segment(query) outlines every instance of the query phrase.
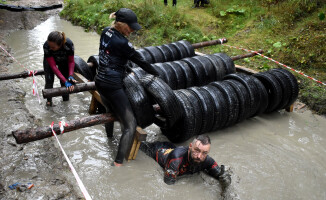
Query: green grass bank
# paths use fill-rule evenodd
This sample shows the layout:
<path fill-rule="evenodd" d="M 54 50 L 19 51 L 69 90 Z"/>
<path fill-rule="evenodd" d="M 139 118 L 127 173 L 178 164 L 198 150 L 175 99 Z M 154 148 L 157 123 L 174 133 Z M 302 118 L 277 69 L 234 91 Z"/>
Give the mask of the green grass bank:
<path fill-rule="evenodd" d="M 163 0 L 66 0 L 64 10 L 59 14 L 73 23 L 84 27 L 86 31 L 95 31 L 99 33 L 113 21 L 109 19 L 109 14 L 124 6 L 135 11 L 143 28 L 130 38 L 134 45 L 139 47 L 156 45 L 184 39 L 193 43 L 208 40 L 225 37 L 229 40 L 228 44 L 253 50 L 264 49 L 265 55 L 303 72 L 321 81 L 326 82 L 326 3 L 322 0 L 250 0 L 246 1 L 236 0 L 225 1 L 221 0 L 211 0 L 211 3 L 203 8 L 192 8 L 193 0 L 177 0 L 177 7 L 172 7 L 172 0 L 168 0 L 168 6 L 164 6 Z M 300 100 L 305 103 L 312 109 L 321 114 L 326 114 L 326 87 L 295 73 L 300 85 Z M 280 66 L 261 57 L 258 56 L 237 61 L 235 63 L 261 71 Z M 243 51 L 222 46 L 206 47 L 200 51 L 205 53 L 224 52 L 230 56 L 244 53 Z"/>

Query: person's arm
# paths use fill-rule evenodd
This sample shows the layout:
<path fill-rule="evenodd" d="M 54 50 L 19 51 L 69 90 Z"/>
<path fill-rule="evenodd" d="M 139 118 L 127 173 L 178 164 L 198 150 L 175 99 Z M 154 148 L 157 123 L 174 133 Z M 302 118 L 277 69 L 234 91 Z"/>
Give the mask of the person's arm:
<path fill-rule="evenodd" d="M 213 177 L 217 179 L 224 188 L 230 185 L 231 183 L 231 178 L 229 174 L 225 171 L 225 166 L 223 165 L 222 164 L 220 168 L 217 163 L 211 157 L 207 157 L 206 161 L 204 162 L 207 162 L 207 166 L 206 170 L 207 174 L 208 174 Z"/>
<path fill-rule="evenodd" d="M 138 65 L 144 70 L 148 73 L 153 75 L 158 76 L 158 74 L 154 67 L 149 63 L 143 59 L 143 58 L 138 52 L 134 50 L 133 54 L 132 55 L 129 59 Z"/>
<path fill-rule="evenodd" d="M 183 158 L 181 157 L 179 158 L 169 158 L 168 161 L 165 166 L 164 171 L 164 182 L 169 185 L 171 185 L 175 183 L 176 181 L 176 177 L 178 176 L 179 172 L 179 168 Z"/>
<path fill-rule="evenodd" d="M 47 57 L 46 60 L 50 66 L 55 75 L 63 82 L 65 83 L 67 81 L 65 77 L 64 77 L 60 71 L 56 66 L 56 63 L 53 57 L 51 56 L 52 57 Z"/>
<path fill-rule="evenodd" d="M 71 56 L 68 56 L 68 62 L 69 76 L 72 76 L 74 73 L 75 64 L 74 60 L 74 56 L 73 55 L 69 55 Z"/>
<path fill-rule="evenodd" d="M 157 72 L 151 64 L 144 60 L 142 56 L 135 50 L 130 42 L 123 44 L 123 52 L 124 56 L 125 56 L 130 60 L 135 63 L 148 73 L 153 75 L 158 76 L 158 74 Z"/>

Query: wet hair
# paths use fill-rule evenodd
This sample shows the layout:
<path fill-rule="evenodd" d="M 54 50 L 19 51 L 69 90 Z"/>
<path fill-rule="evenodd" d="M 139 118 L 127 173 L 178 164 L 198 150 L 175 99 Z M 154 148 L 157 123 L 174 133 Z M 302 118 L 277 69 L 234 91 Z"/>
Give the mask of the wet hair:
<path fill-rule="evenodd" d="M 52 31 L 48 36 L 47 41 L 53 42 L 57 44 L 57 45 L 61 47 L 62 46 L 66 43 L 66 37 L 64 32 L 54 31 Z"/>
<path fill-rule="evenodd" d="M 200 141 L 203 145 L 211 144 L 211 141 L 209 136 L 207 135 L 200 135 L 196 136 L 196 137 L 193 141 L 194 144 L 196 141 Z"/>

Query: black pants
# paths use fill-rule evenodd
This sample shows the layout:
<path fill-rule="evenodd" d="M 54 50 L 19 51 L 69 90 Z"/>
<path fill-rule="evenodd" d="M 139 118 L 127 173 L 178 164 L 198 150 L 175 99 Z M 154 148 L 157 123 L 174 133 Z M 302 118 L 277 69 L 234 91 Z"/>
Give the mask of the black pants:
<path fill-rule="evenodd" d="M 106 108 L 107 112 L 113 111 L 115 116 L 117 117 L 120 123 L 122 134 L 119 144 L 118 151 L 115 161 L 117 163 L 123 163 L 123 160 L 129 150 L 133 141 L 132 140 L 135 133 L 137 124 L 129 100 L 124 91 L 121 84 L 120 88 L 115 85 L 103 83 L 102 81 L 95 81 L 96 88 L 101 95 L 101 99 Z"/>
<path fill-rule="evenodd" d="M 205 6 L 203 5 L 208 1 L 202 0 L 194 0 L 194 3 L 196 7 L 198 7 L 200 2 L 201 6 Z"/>
<path fill-rule="evenodd" d="M 146 142 L 141 142 L 140 146 L 140 150 L 141 150 L 147 155 L 151 157 L 155 160 L 156 158 L 156 153 L 158 150 L 162 148 L 167 149 L 171 148 L 173 149 L 177 147 L 172 143 L 168 142 L 161 142 L 157 141 L 152 143 Z"/>
<path fill-rule="evenodd" d="M 54 73 L 45 58 L 43 60 L 43 65 L 45 76 L 45 89 L 49 89 L 53 88 L 54 80 Z M 58 67 L 59 70 L 66 79 L 68 79 L 69 75 L 68 62 L 66 63 L 57 63 Z M 69 94 L 67 95 L 63 95 L 62 97 L 64 101 L 68 101 L 69 99 Z M 60 83 L 63 88 L 65 85 L 65 83 L 60 80 Z M 52 101 L 52 97 L 48 98 L 47 99 L 48 102 Z"/>
<path fill-rule="evenodd" d="M 173 6 L 176 6 L 177 0 L 173 0 L 172 4 L 173 2 Z M 164 0 L 164 4 L 167 5 L 167 3 L 168 5 L 167 0 Z"/>

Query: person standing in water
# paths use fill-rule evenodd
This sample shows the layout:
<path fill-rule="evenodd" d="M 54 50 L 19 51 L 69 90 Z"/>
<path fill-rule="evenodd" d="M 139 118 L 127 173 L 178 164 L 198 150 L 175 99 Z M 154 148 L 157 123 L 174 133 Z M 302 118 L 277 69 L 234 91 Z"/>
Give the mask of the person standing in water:
<path fill-rule="evenodd" d="M 120 139 L 117 155 L 113 164 L 116 166 L 121 166 L 125 157 L 125 156 L 131 145 L 136 128 L 137 123 L 129 101 L 123 89 L 123 79 L 126 74 L 128 60 L 132 61 L 149 73 L 156 74 L 156 72 L 149 63 L 145 61 L 142 57 L 133 47 L 126 37 L 127 37 L 133 32 L 142 28 L 138 23 L 136 14 L 131 10 L 127 8 L 121 8 L 116 12 L 111 14 L 109 18 L 116 18 L 111 27 L 106 27 L 101 34 L 99 52 L 99 66 L 97 74 L 95 77 L 95 84 L 97 91 L 101 94 L 101 99 L 106 108 L 106 112 L 112 111 L 118 119 L 121 125 L 122 135 Z M 108 137 L 112 137 L 112 135 L 108 135 Z"/>
<path fill-rule="evenodd" d="M 140 149 L 149 156 L 153 158 L 164 170 L 164 182 L 170 185 L 175 183 L 178 176 L 197 173 L 201 171 L 205 172 L 209 175 L 217 179 L 220 183 L 223 190 L 231 184 L 231 177 L 225 170 L 224 165 L 218 166 L 214 159 L 208 155 L 211 147 L 211 142 L 209 136 L 205 135 L 199 135 L 187 146 L 183 146 L 177 147 L 173 144 L 169 142 L 156 142 L 152 143 L 146 142 L 141 142 Z"/>
<path fill-rule="evenodd" d="M 44 55 L 43 66 L 45 74 L 45 89 L 53 88 L 54 78 L 54 74 L 60 79 L 60 83 L 62 87 L 66 87 L 68 90 L 73 91 L 74 89 L 74 84 L 76 81 L 73 77 L 75 65 L 74 58 L 74 46 L 72 41 L 68 38 L 66 38 L 65 33 L 57 31 L 52 31 L 48 36 L 47 41 L 43 44 Z M 47 98 L 46 106 L 52 106 L 52 98 Z M 69 95 L 62 95 L 63 101 L 69 101 Z"/>

